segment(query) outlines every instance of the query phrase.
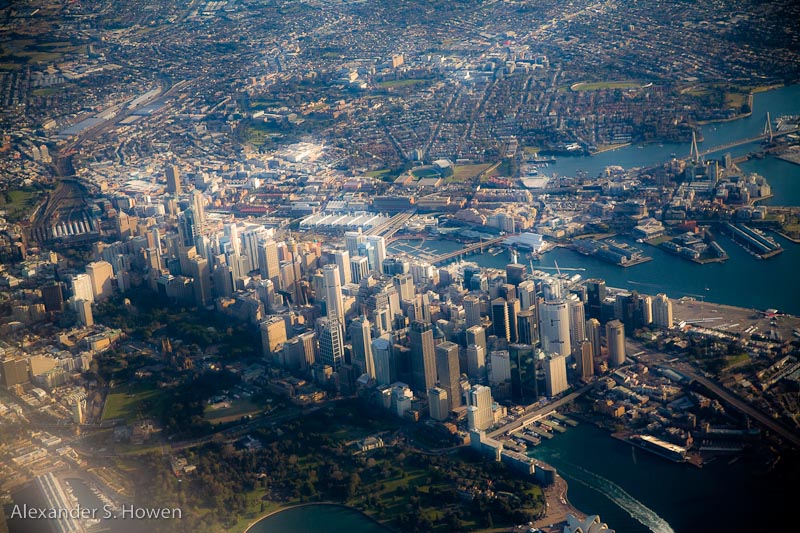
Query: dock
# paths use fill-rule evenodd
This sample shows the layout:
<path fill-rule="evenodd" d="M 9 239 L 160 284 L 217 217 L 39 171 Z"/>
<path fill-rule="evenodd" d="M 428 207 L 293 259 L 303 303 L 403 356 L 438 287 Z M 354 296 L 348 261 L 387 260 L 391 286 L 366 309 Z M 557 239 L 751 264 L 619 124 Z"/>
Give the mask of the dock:
<path fill-rule="evenodd" d="M 578 424 L 578 422 L 558 413 L 551 415 L 560 422 L 568 426 L 572 427 L 576 427 Z"/>

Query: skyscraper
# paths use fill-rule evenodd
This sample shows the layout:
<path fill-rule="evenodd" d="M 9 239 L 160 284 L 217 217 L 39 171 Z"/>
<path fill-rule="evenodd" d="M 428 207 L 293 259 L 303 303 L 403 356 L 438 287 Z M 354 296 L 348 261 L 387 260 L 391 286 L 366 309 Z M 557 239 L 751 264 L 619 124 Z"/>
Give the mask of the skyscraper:
<path fill-rule="evenodd" d="M 535 307 L 536 301 L 536 288 L 533 280 L 525 280 L 517 286 L 517 293 L 520 300 L 521 310 L 529 310 Z"/>
<path fill-rule="evenodd" d="M 345 313 L 342 295 L 340 276 L 338 270 L 338 266 L 334 264 L 330 264 L 323 267 L 323 273 L 326 297 L 327 316 L 332 319 L 338 320 L 342 324 L 344 324 Z"/>
<path fill-rule="evenodd" d="M 416 321 L 411 324 L 409 334 L 411 350 L 411 360 L 412 386 L 417 393 L 424 394 L 436 383 L 436 375 L 435 352 L 433 334 L 432 328 L 430 324 L 420 321 Z"/>
<path fill-rule="evenodd" d="M 362 279 L 368 277 L 369 273 L 369 267 L 368 258 L 357 255 L 350 258 L 351 279 L 352 283 L 360 283 Z"/>
<path fill-rule="evenodd" d="M 446 420 L 449 415 L 449 401 L 448 394 L 444 389 L 437 387 L 432 387 L 428 393 L 429 410 L 431 418 L 435 420 L 442 421 Z"/>
<path fill-rule="evenodd" d="M 174 195 L 180 195 L 182 191 L 179 168 L 175 165 L 168 165 L 165 172 L 166 176 L 167 192 Z"/>
<path fill-rule="evenodd" d="M 49 284 L 42 286 L 41 291 L 45 307 L 45 311 L 52 312 L 62 311 L 64 302 L 61 283 L 54 282 Z"/>
<path fill-rule="evenodd" d="M 362 315 L 351 322 L 348 329 L 351 338 L 353 358 L 353 364 L 357 365 L 362 373 L 368 374 L 370 378 L 375 378 L 375 370 L 372 351 L 371 347 L 372 343 L 370 328 L 370 324 L 366 317 Z"/>
<path fill-rule="evenodd" d="M 335 263 L 339 269 L 340 279 L 342 285 L 345 285 L 351 282 L 350 254 L 347 250 L 338 250 L 333 252 Z"/>
<path fill-rule="evenodd" d="M 469 295 L 464 297 L 463 304 L 466 320 L 467 327 L 480 326 L 481 322 L 480 299 L 475 296 Z"/>
<path fill-rule="evenodd" d="M 542 348 L 546 354 L 557 354 L 565 356 L 571 354 L 571 349 L 569 327 L 569 307 L 566 301 L 562 300 L 546 301 L 540 305 L 540 333 Z"/>
<path fill-rule="evenodd" d="M 393 282 L 401 300 L 409 300 L 413 298 L 415 294 L 415 289 L 412 276 L 409 274 L 400 274 L 393 277 Z"/>
<path fill-rule="evenodd" d="M 508 283 L 513 285 L 517 287 L 523 282 L 526 272 L 526 266 L 521 264 L 514 263 L 506 265 L 506 278 Z"/>
<path fill-rule="evenodd" d="M 655 326 L 663 328 L 671 328 L 673 324 L 673 311 L 671 301 L 664 293 L 658 294 L 652 304 L 652 308 L 653 322 Z"/>
<path fill-rule="evenodd" d="M 612 366 L 617 367 L 622 366 L 625 362 L 626 355 L 625 346 L 625 336 L 623 323 L 618 320 L 613 320 L 606 323 L 606 334 L 609 358 L 609 362 Z"/>
<path fill-rule="evenodd" d="M 278 255 L 278 248 L 277 244 L 274 240 L 270 239 L 265 241 L 261 241 L 257 243 L 258 266 L 262 279 L 269 279 L 275 282 L 280 279 L 280 263 Z"/>
<path fill-rule="evenodd" d="M 467 328 L 466 332 L 466 345 L 468 346 L 472 344 L 478 345 L 485 349 L 487 348 L 486 335 L 486 330 L 481 326 L 478 325 Z"/>
<path fill-rule="evenodd" d="M 111 264 L 105 261 L 90 262 L 86 267 L 86 271 L 90 278 L 94 300 L 92 301 L 99 301 L 112 296 L 112 286 L 113 268 Z"/>
<path fill-rule="evenodd" d="M 497 298 L 491 301 L 491 311 L 493 326 L 493 333 L 499 338 L 503 338 L 510 342 L 511 339 L 511 333 L 510 328 L 508 308 L 506 300 L 502 298 Z"/>
<path fill-rule="evenodd" d="M 365 240 L 366 244 L 372 246 L 374 257 L 370 257 L 370 270 L 375 271 L 380 273 L 383 261 L 385 260 L 387 255 L 386 248 L 385 237 L 374 235 L 368 235 Z"/>
<path fill-rule="evenodd" d="M 578 370 L 583 380 L 587 380 L 593 376 L 594 374 L 593 351 L 591 342 L 588 340 L 582 340 L 579 345 L 579 351 L 576 359 L 578 363 Z"/>
<path fill-rule="evenodd" d="M 493 422 L 491 390 L 487 387 L 482 385 L 474 385 L 470 390 L 468 394 L 469 406 L 467 410 L 468 420 L 468 429 L 482 431 L 487 429 L 492 426 Z"/>
<path fill-rule="evenodd" d="M 546 392 L 549 398 L 559 394 L 568 388 L 566 369 L 566 357 L 562 355 L 554 355 L 545 360 L 545 374 Z"/>
<path fill-rule="evenodd" d="M 450 409 L 458 408 L 461 404 L 460 383 L 459 356 L 459 348 L 457 344 L 447 341 L 438 344 L 435 349 L 436 369 L 440 386 L 446 390 L 449 399 Z"/>
<path fill-rule="evenodd" d="M 393 368 L 392 343 L 388 335 L 385 335 L 373 340 L 371 344 L 372 352 L 375 368 L 375 379 L 379 385 L 389 385 L 395 381 L 395 373 Z"/>
<path fill-rule="evenodd" d="M 500 351 L 493 351 L 490 355 L 490 381 L 493 385 L 503 383 L 511 379 L 511 366 L 509 352 L 505 350 Z"/>
<path fill-rule="evenodd" d="M 317 329 L 319 337 L 319 362 L 323 364 L 332 367 L 334 371 L 338 371 L 339 367 L 344 363 L 344 342 L 343 327 L 340 321 L 333 318 L 319 318 L 317 321 Z M 338 271 L 336 274 L 338 280 Z"/>
<path fill-rule="evenodd" d="M 265 357 L 269 359 L 273 358 L 277 351 L 287 339 L 287 335 L 285 322 L 282 317 L 274 316 L 266 319 L 259 323 L 259 327 L 261 335 L 262 347 L 262 352 Z"/>
<path fill-rule="evenodd" d="M 598 319 L 592 318 L 586 321 L 586 337 L 591 344 L 593 357 L 600 357 L 601 353 L 601 325 Z"/>
<path fill-rule="evenodd" d="M 587 314 L 592 318 L 601 319 L 601 307 L 606 295 L 606 285 L 604 280 L 596 279 L 589 279 L 585 284 L 587 291 Z"/>
<path fill-rule="evenodd" d="M 570 338 L 571 346 L 574 350 L 578 350 L 580 342 L 586 338 L 585 327 L 585 321 L 584 304 L 577 296 L 573 295 L 568 299 L 569 309 L 569 318 Z"/>
<path fill-rule="evenodd" d="M 519 344 L 534 345 L 539 341 L 538 321 L 537 321 L 534 309 L 521 310 L 517 316 L 518 340 Z"/>
<path fill-rule="evenodd" d="M 486 348 L 483 346 L 475 344 L 469 344 L 466 351 L 467 369 L 468 376 L 472 379 L 480 381 L 486 378 Z"/>
<path fill-rule="evenodd" d="M 351 258 L 360 254 L 358 249 L 359 245 L 365 242 L 365 236 L 360 231 L 349 231 L 345 232 L 345 246 Z"/>

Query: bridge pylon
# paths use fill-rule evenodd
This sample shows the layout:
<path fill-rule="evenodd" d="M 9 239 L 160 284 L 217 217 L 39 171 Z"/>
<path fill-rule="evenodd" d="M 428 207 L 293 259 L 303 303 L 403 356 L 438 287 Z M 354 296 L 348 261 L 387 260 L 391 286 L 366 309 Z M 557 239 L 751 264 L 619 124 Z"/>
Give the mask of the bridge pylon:
<path fill-rule="evenodd" d="M 763 134 L 768 143 L 773 143 L 773 133 L 769 111 L 766 114 L 766 120 L 763 131 Z"/>
<path fill-rule="evenodd" d="M 690 151 L 690 159 L 693 164 L 698 164 L 701 160 L 702 157 L 699 151 L 697 143 L 696 135 L 696 131 L 692 130 L 692 141 Z"/>

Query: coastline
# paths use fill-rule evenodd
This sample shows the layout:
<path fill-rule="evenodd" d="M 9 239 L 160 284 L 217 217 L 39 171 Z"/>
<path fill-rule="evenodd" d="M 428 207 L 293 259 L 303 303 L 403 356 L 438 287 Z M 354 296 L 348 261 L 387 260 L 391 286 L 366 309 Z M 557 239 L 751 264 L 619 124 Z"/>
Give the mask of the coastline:
<path fill-rule="evenodd" d="M 322 502 L 308 502 L 283 506 L 268 512 L 252 520 L 242 532 L 243 533 L 247 533 L 259 522 L 269 517 L 292 509 L 311 506 L 318 506 L 323 505 L 344 508 L 359 513 L 372 522 L 388 531 L 394 531 L 389 527 L 363 511 L 355 507 L 340 503 L 332 502 Z"/>

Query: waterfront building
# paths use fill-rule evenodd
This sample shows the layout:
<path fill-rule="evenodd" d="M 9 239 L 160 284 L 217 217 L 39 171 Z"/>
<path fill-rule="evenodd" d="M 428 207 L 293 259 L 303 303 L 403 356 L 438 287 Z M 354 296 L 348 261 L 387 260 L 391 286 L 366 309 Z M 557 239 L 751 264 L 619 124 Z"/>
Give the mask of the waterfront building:
<path fill-rule="evenodd" d="M 506 278 L 508 283 L 513 285 L 517 288 L 523 281 L 527 270 L 525 265 L 513 263 L 506 265 Z"/>
<path fill-rule="evenodd" d="M 557 395 L 564 391 L 568 388 L 566 369 L 566 356 L 562 355 L 553 355 L 544 361 L 545 375 L 546 396 L 552 397 Z"/>
<path fill-rule="evenodd" d="M 604 280 L 596 279 L 589 279 L 585 284 L 587 292 L 587 314 L 592 318 L 601 319 L 601 311 L 602 303 L 606 297 L 606 284 Z"/>
<path fill-rule="evenodd" d="M 655 326 L 663 328 L 671 328 L 673 324 L 673 314 L 672 303 L 666 295 L 662 293 L 663 294 L 657 294 L 653 302 L 652 308 L 653 310 L 653 322 Z"/>
<path fill-rule="evenodd" d="M 435 347 L 436 370 L 440 387 L 446 390 L 449 401 L 449 410 L 455 409 L 461 405 L 460 382 L 459 355 L 459 346 L 453 342 L 445 341 Z"/>
<path fill-rule="evenodd" d="M 482 385 L 473 385 L 468 394 L 468 406 L 467 410 L 468 422 L 468 429 L 473 430 L 482 431 L 487 429 L 492 426 L 493 422 L 491 390 L 487 387 Z"/>
<path fill-rule="evenodd" d="M 625 346 L 625 336 L 623 323 L 618 320 L 613 320 L 606 323 L 606 336 L 610 365 L 616 367 L 622 366 L 625 362 L 626 355 Z"/>

